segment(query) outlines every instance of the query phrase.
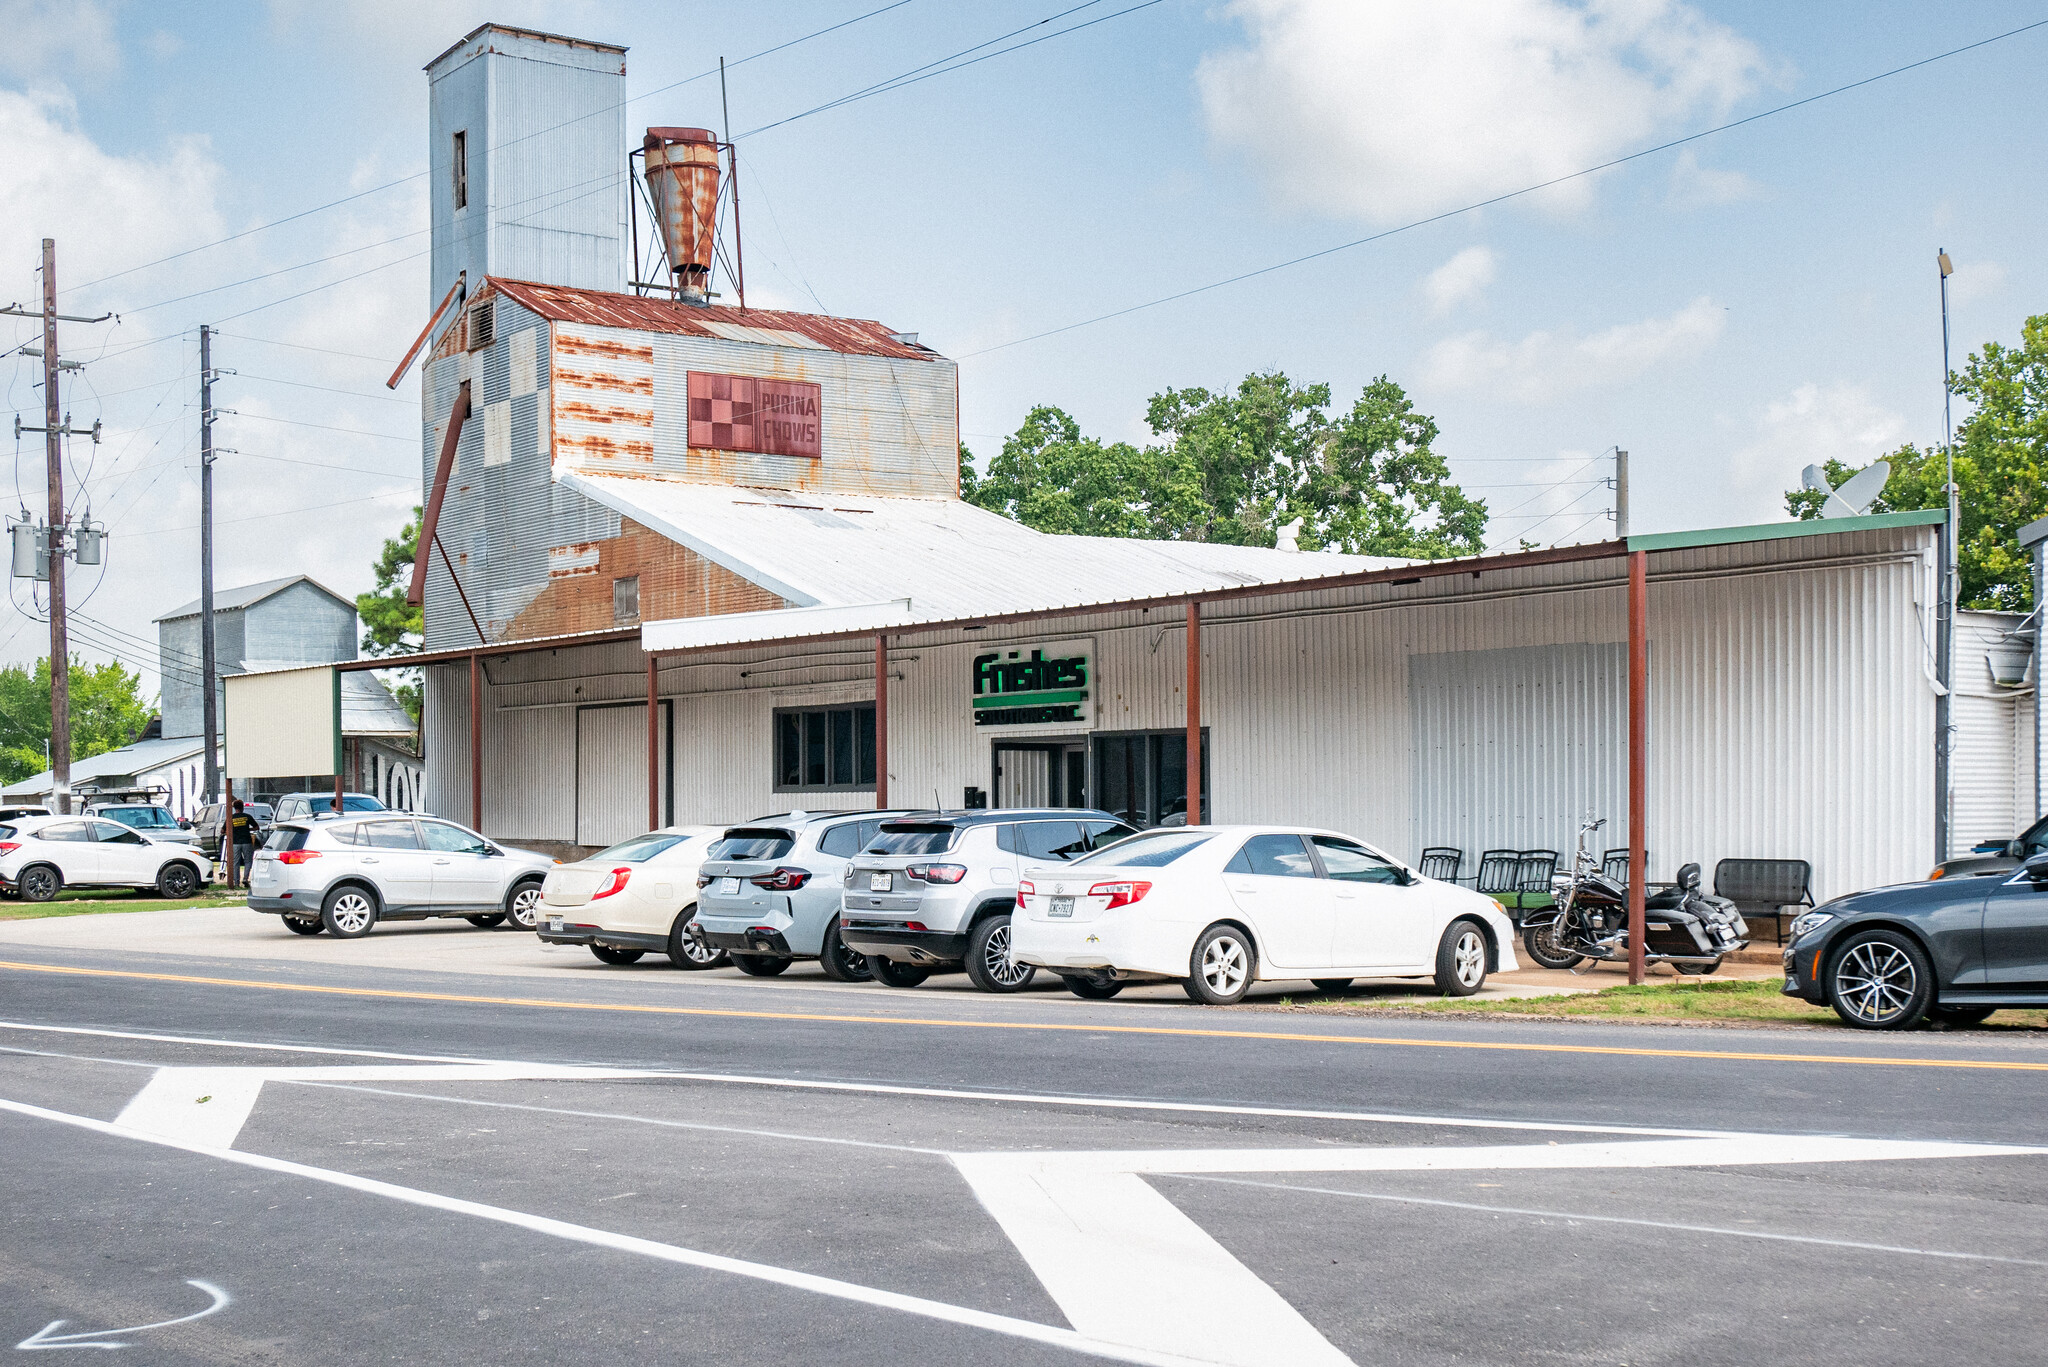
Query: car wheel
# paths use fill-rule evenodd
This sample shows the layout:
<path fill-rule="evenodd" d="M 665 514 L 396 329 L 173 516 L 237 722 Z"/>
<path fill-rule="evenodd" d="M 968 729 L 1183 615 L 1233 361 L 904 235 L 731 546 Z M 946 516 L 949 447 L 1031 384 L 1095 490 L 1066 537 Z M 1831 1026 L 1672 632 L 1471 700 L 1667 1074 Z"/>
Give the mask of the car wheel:
<path fill-rule="evenodd" d="M 487 929 L 495 928 L 506 921 L 507 917 L 505 913 L 491 913 L 487 914 L 471 915 L 464 918 L 477 927 Z"/>
<path fill-rule="evenodd" d="M 827 928 L 821 948 L 820 963 L 826 975 L 837 981 L 850 983 L 871 981 L 873 975 L 867 957 L 846 947 L 836 923 Z"/>
<path fill-rule="evenodd" d="M 750 954 L 731 954 L 731 963 L 745 975 L 757 977 L 772 977 L 785 972 L 793 960 L 785 956 Z"/>
<path fill-rule="evenodd" d="M 1542 967 L 1554 970 L 1569 970 L 1584 962 L 1584 956 L 1571 950 L 1562 943 L 1559 936 L 1563 923 L 1561 918 L 1548 923 L 1528 925 L 1523 928 L 1523 942 L 1529 957 Z"/>
<path fill-rule="evenodd" d="M 727 954 L 725 950 L 712 946 L 704 940 L 695 924 L 696 908 L 694 904 L 680 913 L 671 929 L 667 952 L 672 963 L 679 969 L 700 970 L 718 967 L 726 962 Z"/>
<path fill-rule="evenodd" d="M 1220 924 L 1209 927 L 1196 941 L 1190 957 L 1190 976 L 1182 983 L 1188 996 L 1199 1003 L 1225 1005 L 1241 1001 L 1252 984 L 1256 967 L 1255 951 L 1248 935 L 1236 925 Z"/>
<path fill-rule="evenodd" d="M 986 917 L 970 930 L 965 966 L 968 976 L 977 988 L 987 992 L 1010 993 L 1024 989 L 1035 977 L 1036 967 L 1018 963 L 1010 955 L 1011 917 L 1007 912 Z"/>
<path fill-rule="evenodd" d="M 1945 1006 L 1937 1005 L 1929 1009 L 1929 1017 L 1932 1022 L 1950 1026 L 1967 1027 L 1981 1024 L 1993 1014 L 1997 1008 L 1986 1006 Z"/>
<path fill-rule="evenodd" d="M 39 865 L 25 869 L 16 881 L 22 900 L 37 904 L 50 901 L 62 887 L 62 880 L 53 868 Z"/>
<path fill-rule="evenodd" d="M 322 906 L 322 922 L 328 933 L 343 939 L 358 938 L 368 933 L 377 921 L 377 909 L 372 895 L 359 887 L 340 887 L 329 894 Z"/>
<path fill-rule="evenodd" d="M 1442 938 L 1437 952 L 1434 979 L 1437 988 L 1444 996 L 1459 997 L 1473 995 L 1483 986 L 1487 973 L 1487 946 L 1484 934 L 1478 926 L 1469 920 L 1453 921 Z"/>
<path fill-rule="evenodd" d="M 542 885 L 539 881 L 529 880 L 515 886 L 507 902 L 507 916 L 516 930 L 531 931 L 536 929 L 542 902 Z"/>
<path fill-rule="evenodd" d="M 188 863 L 174 862 L 163 866 L 155 887 L 160 896 L 173 900 L 182 900 L 193 896 L 198 886 L 198 875 Z"/>
<path fill-rule="evenodd" d="M 596 943 L 592 943 L 590 947 L 594 956 L 606 965 L 623 966 L 633 964 L 643 957 L 645 950 L 622 948 Z"/>
<path fill-rule="evenodd" d="M 1107 1000 L 1119 994 L 1126 986 L 1125 982 L 1062 974 L 1062 981 L 1069 991 L 1078 997 L 1090 1000 Z"/>
<path fill-rule="evenodd" d="M 1348 989 L 1354 979 L 1350 978 L 1318 978 L 1309 980 L 1318 991 L 1329 993 L 1339 992 Z"/>
<path fill-rule="evenodd" d="M 1931 1004 L 1934 987 L 1932 965 L 1917 943 L 1893 931 L 1872 930 L 1851 938 L 1837 950 L 1826 972 L 1827 997 L 1838 1015 L 1851 1026 L 1868 1029 L 1906 1029 L 1919 1021 Z"/>
<path fill-rule="evenodd" d="M 890 987 L 909 988 L 922 984 L 930 975 L 930 970 L 925 966 L 907 963 L 880 956 L 870 956 L 869 963 L 874 980 Z"/>
<path fill-rule="evenodd" d="M 301 917 L 286 916 L 281 918 L 286 928 L 296 934 L 309 936 L 320 934 L 324 928 L 320 920 Z"/>

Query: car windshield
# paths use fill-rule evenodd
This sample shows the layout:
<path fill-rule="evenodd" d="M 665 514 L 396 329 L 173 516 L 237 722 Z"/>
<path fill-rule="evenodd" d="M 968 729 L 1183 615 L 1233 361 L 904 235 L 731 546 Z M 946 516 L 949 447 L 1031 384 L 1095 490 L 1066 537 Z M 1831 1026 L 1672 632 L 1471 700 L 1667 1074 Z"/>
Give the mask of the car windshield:
<path fill-rule="evenodd" d="M 245 811 L 252 815 L 260 821 L 269 821 L 273 816 L 273 808 L 267 803 L 245 803 Z"/>
<path fill-rule="evenodd" d="M 767 860 L 780 859 L 790 851 L 795 842 L 790 832 L 773 829 L 739 829 L 730 831 L 710 848 L 707 854 L 707 860 Z"/>
<path fill-rule="evenodd" d="M 688 837 L 671 833 L 654 832 L 632 838 L 611 847 L 592 857 L 596 862 L 641 862 L 667 851 L 685 842 Z"/>
<path fill-rule="evenodd" d="M 1175 832 L 1171 833 L 1143 833 L 1121 840 L 1072 862 L 1076 865 L 1112 865 L 1120 867 L 1161 867 L 1170 864 L 1192 850 L 1208 842 L 1209 834 Z"/>
<path fill-rule="evenodd" d="M 303 849 L 310 833 L 307 827 L 298 827 L 280 826 L 272 829 L 262 847 L 265 851 L 277 852 Z"/>
<path fill-rule="evenodd" d="M 928 855 L 942 853 L 950 849 L 957 834 L 957 828 L 950 825 L 891 823 L 884 825 L 867 847 L 865 853 L 884 855 Z"/>

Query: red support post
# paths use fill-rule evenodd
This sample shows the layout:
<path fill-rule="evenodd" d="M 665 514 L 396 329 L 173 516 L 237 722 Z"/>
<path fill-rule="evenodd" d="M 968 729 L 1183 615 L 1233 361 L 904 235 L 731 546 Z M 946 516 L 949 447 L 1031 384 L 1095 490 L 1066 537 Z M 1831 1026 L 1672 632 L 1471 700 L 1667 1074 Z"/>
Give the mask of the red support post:
<path fill-rule="evenodd" d="M 481 833 L 483 824 L 482 743 L 482 684 L 480 656 L 473 652 L 469 657 L 470 764 L 472 828 Z"/>
<path fill-rule="evenodd" d="M 648 827 L 650 831 L 658 829 L 662 826 L 660 807 L 660 745 L 658 723 L 657 657 L 649 652 L 646 662 L 646 770 Z"/>
<path fill-rule="evenodd" d="M 1631 984 L 1642 983 L 1646 974 L 1645 954 L 1647 869 L 1646 864 L 1647 749 L 1648 702 L 1647 647 L 1647 552 L 1637 551 L 1629 554 L 1628 605 L 1628 773 L 1629 857 L 1628 909 L 1629 925 L 1629 977 Z"/>
<path fill-rule="evenodd" d="M 1187 605 L 1185 719 L 1186 824 L 1192 825 L 1202 824 L 1203 804 L 1201 750 L 1201 621 L 1199 600 L 1189 600 Z"/>
<path fill-rule="evenodd" d="M 875 648 L 875 690 L 876 808 L 883 809 L 888 808 L 888 681 L 887 634 L 877 633 Z"/>

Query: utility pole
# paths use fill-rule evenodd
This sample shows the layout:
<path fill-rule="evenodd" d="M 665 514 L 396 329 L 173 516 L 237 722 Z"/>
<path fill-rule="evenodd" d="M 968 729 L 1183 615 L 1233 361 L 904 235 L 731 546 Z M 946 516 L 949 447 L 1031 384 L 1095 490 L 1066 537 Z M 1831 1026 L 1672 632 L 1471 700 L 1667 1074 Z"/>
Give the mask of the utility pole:
<path fill-rule="evenodd" d="M 214 377 L 210 354 L 210 326 L 200 326 L 201 545 L 201 594 L 200 613 L 202 644 L 202 707 L 205 793 L 208 804 L 221 800 L 216 640 L 214 614 L 214 570 L 212 485 L 214 456 L 212 430 L 214 414 L 211 385 Z"/>
<path fill-rule="evenodd" d="M 59 377 L 66 364 L 59 359 L 57 321 L 98 322 L 112 314 L 93 319 L 58 314 L 55 275 L 55 240 L 45 238 L 42 243 L 42 306 L 34 312 L 15 306 L 0 310 L 1 315 L 40 317 L 43 325 L 42 349 L 46 448 L 48 523 L 44 529 L 50 614 L 51 730 L 49 756 L 52 778 L 51 804 L 58 814 L 69 814 L 71 743 L 67 609 L 65 597 L 65 560 L 68 555 L 90 553 L 85 563 L 98 563 L 97 533 L 71 538 L 64 501 L 63 480 L 64 438 L 71 434 L 70 422 L 62 410 Z M 98 442 L 100 426 L 96 421 L 90 435 Z M 17 435 L 25 429 L 16 418 Z"/>
<path fill-rule="evenodd" d="M 1629 535 L 1630 516 L 1629 489 L 1629 453 L 1617 447 L 1614 453 L 1614 476 L 1609 483 L 1615 495 L 1612 517 L 1615 524 L 1615 538 L 1625 541 Z"/>
<path fill-rule="evenodd" d="M 1937 614 L 1937 679 L 1942 688 L 1936 699 L 1936 863 L 1949 859 L 1952 845 L 1954 717 L 1953 698 L 1956 612 L 1959 601 L 1959 493 L 1954 471 L 1948 280 L 1953 268 L 1949 255 L 1941 248 L 1937 258 L 1941 303 L 1947 517 L 1943 535 L 1940 603 Z"/>

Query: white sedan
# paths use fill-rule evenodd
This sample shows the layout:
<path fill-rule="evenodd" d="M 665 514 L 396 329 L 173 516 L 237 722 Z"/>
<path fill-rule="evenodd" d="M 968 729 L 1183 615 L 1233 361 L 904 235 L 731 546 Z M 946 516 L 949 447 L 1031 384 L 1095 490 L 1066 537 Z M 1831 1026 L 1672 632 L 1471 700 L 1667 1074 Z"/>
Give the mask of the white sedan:
<path fill-rule="evenodd" d="M 1490 971 L 1514 971 L 1514 931 L 1499 902 L 1472 891 L 1424 877 L 1361 841 L 1330 831 L 1262 826 L 1201 826 L 1149 830 L 1062 865 L 1029 865 L 1022 871 L 1011 929 L 1011 953 L 1017 961 L 1051 969 L 1082 997 L 1107 998 L 1132 981 L 1180 980 L 1191 999 L 1213 1005 L 1239 1002 L 1256 980 L 1308 979 L 1331 991 L 1358 977 L 1431 977 L 1446 996 L 1478 992 Z"/>
<path fill-rule="evenodd" d="M 49 902 L 63 887 L 108 887 L 153 888 L 166 898 L 189 898 L 212 879 L 211 861 L 188 845 L 156 841 L 120 823 L 88 816 L 29 816 L 0 825 L 0 892 L 31 902 Z"/>
<path fill-rule="evenodd" d="M 665 953 L 678 968 L 705 969 L 725 962 L 726 954 L 693 934 L 700 865 L 711 845 L 723 837 L 725 826 L 678 825 L 634 837 L 579 862 L 559 865 L 549 872 L 542 886 L 536 929 L 544 943 L 587 945 L 598 959 L 613 966 L 634 963 L 649 952 Z"/>

